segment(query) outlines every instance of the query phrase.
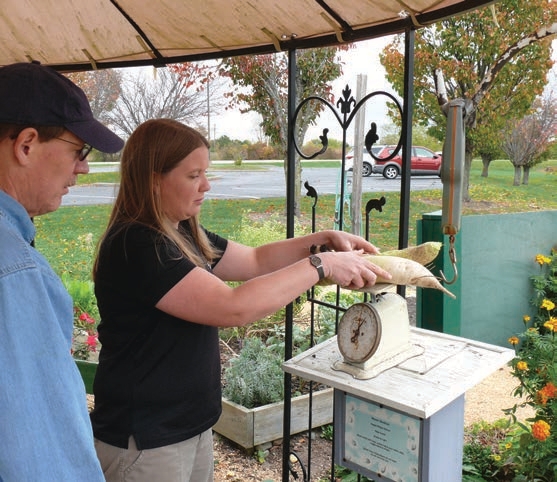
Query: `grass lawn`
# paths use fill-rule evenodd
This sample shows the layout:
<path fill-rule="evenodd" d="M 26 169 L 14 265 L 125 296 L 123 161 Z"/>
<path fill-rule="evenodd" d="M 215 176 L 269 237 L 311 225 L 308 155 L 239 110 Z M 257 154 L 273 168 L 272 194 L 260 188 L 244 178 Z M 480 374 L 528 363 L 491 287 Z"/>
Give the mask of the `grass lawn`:
<path fill-rule="evenodd" d="M 55 212 L 35 218 L 37 229 L 36 246 L 47 258 L 59 275 L 67 274 L 76 279 L 90 279 L 91 266 L 95 244 L 106 226 L 111 205 L 62 207 Z M 473 201 L 463 204 L 463 214 L 507 213 L 557 209 L 557 161 L 550 161 L 531 169 L 528 185 L 513 186 L 513 167 L 509 161 L 495 161 L 490 164 L 489 177 L 481 178 L 481 161 L 473 161 L 470 179 L 470 194 Z M 284 216 L 286 207 L 284 198 L 270 198 L 257 200 L 209 200 L 204 203 L 201 220 L 207 228 L 227 237 L 249 244 L 255 244 L 285 237 Z M 370 241 L 384 250 L 397 247 L 398 242 L 399 212 L 400 197 L 398 193 L 386 193 L 376 192 L 373 197 L 385 196 L 387 202 L 382 213 L 375 211 L 370 212 Z M 425 213 L 439 210 L 441 206 L 441 190 L 412 191 L 410 202 L 409 244 L 414 244 L 416 237 L 415 230 L 416 222 Z M 319 196 L 316 225 L 318 230 L 333 228 L 335 195 Z M 296 224 L 297 235 L 310 232 L 312 198 L 303 197 L 300 217 Z M 79 177 L 81 183 L 118 182 L 118 173 L 97 173 Z M 338 161 L 325 161 L 329 166 L 338 167 Z M 235 169 L 249 169 L 245 165 Z"/>

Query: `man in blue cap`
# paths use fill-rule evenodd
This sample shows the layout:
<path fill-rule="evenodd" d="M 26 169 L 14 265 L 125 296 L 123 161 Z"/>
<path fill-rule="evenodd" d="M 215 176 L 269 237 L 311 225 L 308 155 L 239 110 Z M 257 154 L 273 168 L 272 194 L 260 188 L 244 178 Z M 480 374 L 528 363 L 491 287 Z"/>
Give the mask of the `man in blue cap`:
<path fill-rule="evenodd" d="M 34 62 L 14 64 L 0 68 L 0 446 L 0 481 L 46 481 L 50 482 L 105 481 L 95 453 L 83 382 L 70 353 L 73 325 L 73 301 L 45 259 L 33 246 L 35 228 L 31 218 L 56 210 L 79 174 L 86 174 L 89 170 L 87 156 L 92 148 L 109 153 L 118 152 L 123 146 L 123 141 L 94 118 L 88 101 L 83 91 L 68 79 L 50 68 Z"/>

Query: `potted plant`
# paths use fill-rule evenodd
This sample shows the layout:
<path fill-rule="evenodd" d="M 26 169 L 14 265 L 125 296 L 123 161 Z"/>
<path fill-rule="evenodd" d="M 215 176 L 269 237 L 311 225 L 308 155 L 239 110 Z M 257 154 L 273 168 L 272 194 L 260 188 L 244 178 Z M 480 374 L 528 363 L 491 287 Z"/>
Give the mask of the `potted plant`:
<path fill-rule="evenodd" d="M 248 450 L 281 438 L 283 434 L 284 392 L 284 373 L 282 369 L 283 358 L 278 352 L 271 349 L 258 337 L 247 339 L 238 357 L 232 359 L 229 366 L 224 369 L 223 384 L 222 416 L 214 427 L 215 431 Z M 304 386 L 300 387 L 291 399 L 291 435 L 308 429 L 308 417 L 310 396 L 306 389 L 309 382 Z M 332 422 L 332 388 L 313 391 L 312 404 L 312 429 Z"/>

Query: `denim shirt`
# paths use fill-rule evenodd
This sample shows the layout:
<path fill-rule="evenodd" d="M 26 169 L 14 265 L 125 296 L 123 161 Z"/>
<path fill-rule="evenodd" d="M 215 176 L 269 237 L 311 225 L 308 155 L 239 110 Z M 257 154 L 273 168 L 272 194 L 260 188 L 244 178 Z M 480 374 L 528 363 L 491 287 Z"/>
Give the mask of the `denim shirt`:
<path fill-rule="evenodd" d="M 26 210 L 14 199 L 0 190 L 0 481 L 64 482 L 89 481 L 105 481 L 96 455 L 88 413 L 84 384 L 70 352 L 73 327 L 73 302 L 62 283 L 43 256 L 30 244 L 35 234 L 35 228 Z"/>

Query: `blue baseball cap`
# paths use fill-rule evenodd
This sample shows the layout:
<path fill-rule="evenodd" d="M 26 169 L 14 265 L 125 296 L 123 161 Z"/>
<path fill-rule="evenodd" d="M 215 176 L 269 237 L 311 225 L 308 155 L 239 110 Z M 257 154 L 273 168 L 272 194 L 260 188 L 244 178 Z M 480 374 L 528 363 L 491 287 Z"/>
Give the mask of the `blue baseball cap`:
<path fill-rule="evenodd" d="M 22 125 L 51 126 L 61 126 L 71 132 L 94 148 L 102 152 L 113 153 L 120 151 L 125 143 L 122 139 L 94 118 L 89 102 L 83 90 L 67 78 L 51 68 L 34 61 L 30 63 L 17 63 L 5 66 L 0 68 L 0 123 L 6 123 Z"/>

